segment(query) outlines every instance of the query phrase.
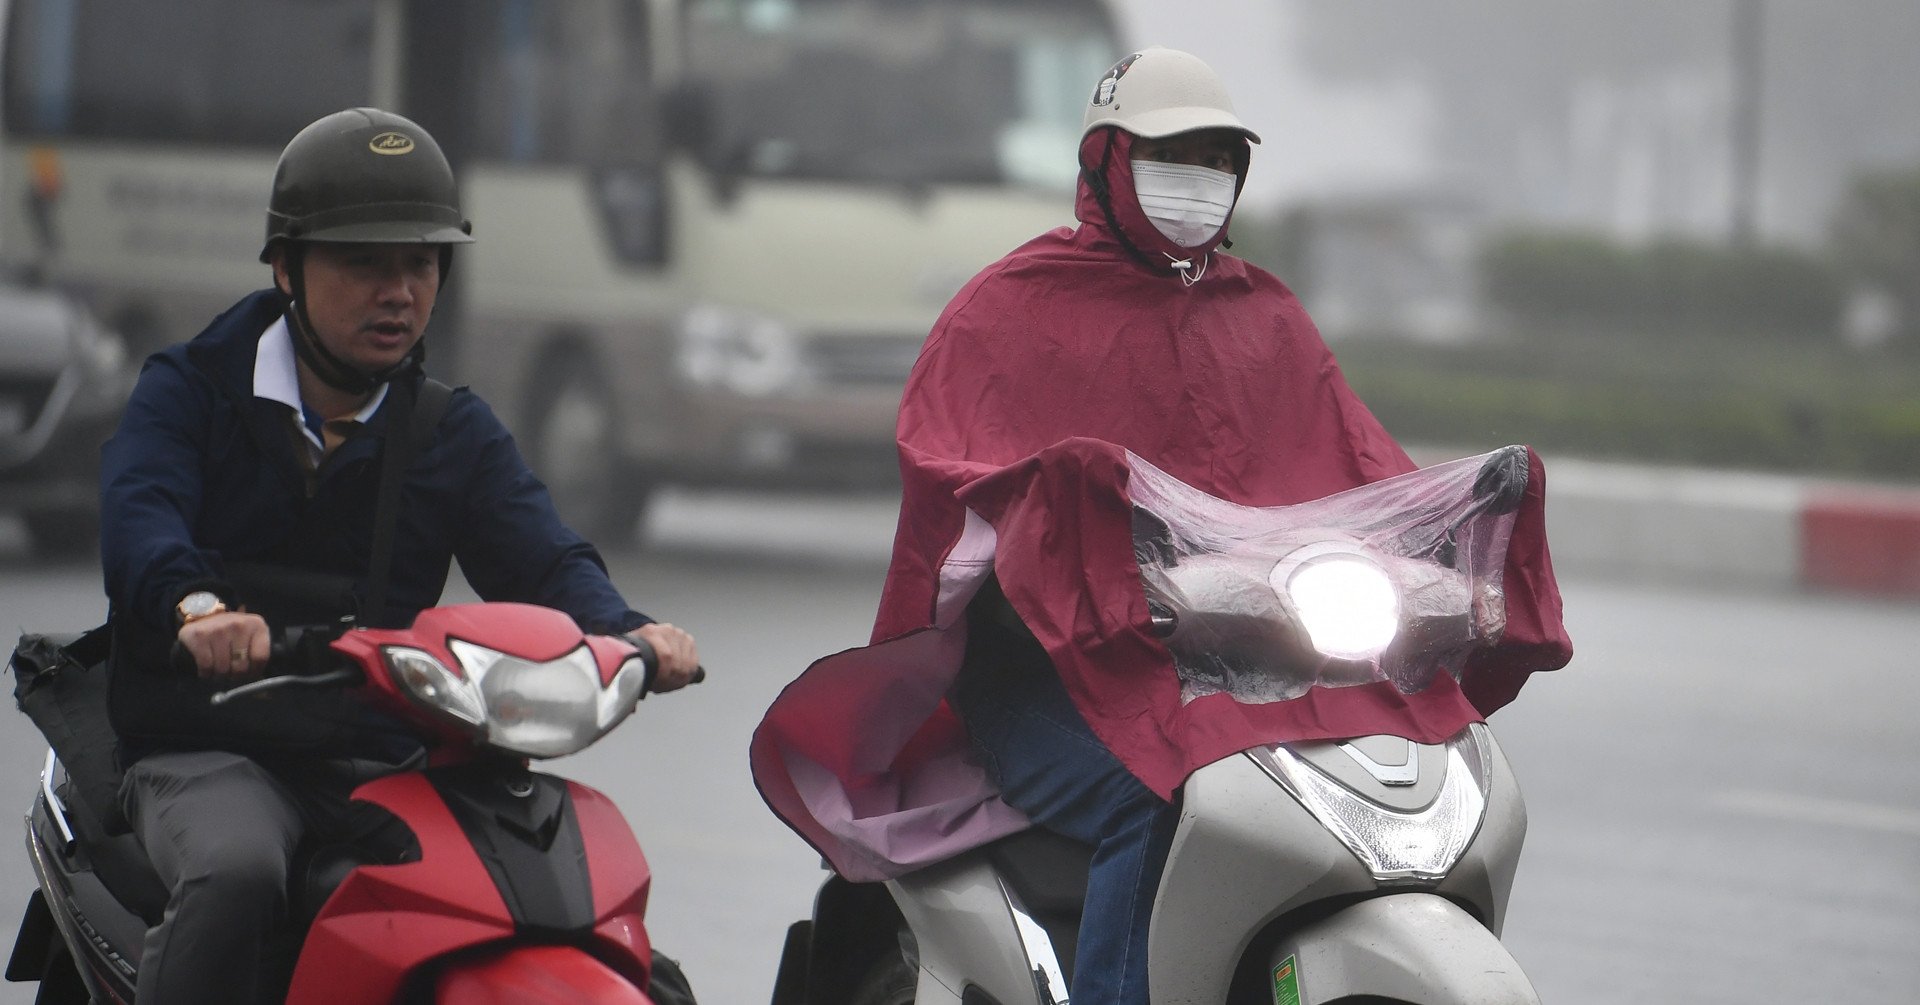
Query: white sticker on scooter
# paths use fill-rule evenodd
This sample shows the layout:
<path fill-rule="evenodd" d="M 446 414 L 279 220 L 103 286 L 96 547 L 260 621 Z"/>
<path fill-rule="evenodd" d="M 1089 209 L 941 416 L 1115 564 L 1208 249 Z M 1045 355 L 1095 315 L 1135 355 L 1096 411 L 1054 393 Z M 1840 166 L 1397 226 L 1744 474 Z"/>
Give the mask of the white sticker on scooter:
<path fill-rule="evenodd" d="M 1273 997 L 1274 1005 L 1302 1005 L 1295 956 L 1289 956 L 1274 968 L 1272 975 L 1273 979 Z"/>

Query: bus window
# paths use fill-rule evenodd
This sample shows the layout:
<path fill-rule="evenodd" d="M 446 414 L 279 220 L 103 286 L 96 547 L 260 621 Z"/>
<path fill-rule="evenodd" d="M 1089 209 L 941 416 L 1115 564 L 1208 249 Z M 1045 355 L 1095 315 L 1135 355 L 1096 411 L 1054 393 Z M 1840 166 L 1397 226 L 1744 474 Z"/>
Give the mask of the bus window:
<path fill-rule="evenodd" d="M 960 183 L 1071 186 L 1085 84 L 1113 61 L 1105 12 L 1092 0 L 961 0 L 689 0 L 685 63 L 715 116 L 707 160 L 720 173 L 799 179 L 917 185 Z"/>
<path fill-rule="evenodd" d="M 644 12 L 635 0 L 568 0 L 469 0 L 458 5 L 470 71 L 470 91 L 459 104 L 472 116 L 466 127 L 473 157 L 511 163 L 567 163 L 602 165 L 650 160 L 656 118 L 649 95 L 648 41 Z"/>
<path fill-rule="evenodd" d="M 608 249 L 624 265 L 655 268 L 666 261 L 665 200 L 659 175 L 659 114 L 651 87 L 650 40 L 644 4 L 633 0 L 410 0 L 414 45 L 407 60 L 407 107 L 458 163 L 529 165 L 580 170 L 596 207 Z"/>
<path fill-rule="evenodd" d="M 315 3 L 310 0 L 165 0 L 14 0 L 5 57 L 7 125 L 14 135 L 278 146 L 313 119 L 343 107 L 368 103 L 369 55 L 373 27 L 372 0 Z"/>

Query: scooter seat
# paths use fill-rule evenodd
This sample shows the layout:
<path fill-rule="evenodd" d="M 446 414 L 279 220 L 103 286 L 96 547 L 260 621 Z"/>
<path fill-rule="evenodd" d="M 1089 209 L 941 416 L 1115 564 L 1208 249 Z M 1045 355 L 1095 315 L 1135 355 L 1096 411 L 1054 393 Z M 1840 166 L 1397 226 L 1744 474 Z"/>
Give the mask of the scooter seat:
<path fill-rule="evenodd" d="M 115 898 L 150 927 L 160 922 L 170 895 L 136 836 L 126 832 L 106 833 L 90 806 L 63 791 L 67 815 L 94 874 Z M 347 847 L 330 845 L 322 848 L 301 850 L 296 859 L 291 889 L 293 916 L 305 927 L 353 868 L 376 861 L 417 861 L 417 848 L 380 859 Z M 387 835 L 389 844 L 400 839 Z"/>
<path fill-rule="evenodd" d="M 1088 872 L 1093 852 L 1092 846 L 1039 827 L 1034 827 L 987 845 L 984 850 L 989 860 L 1026 906 L 1033 911 L 1078 916 L 1085 898 Z"/>
<path fill-rule="evenodd" d="M 150 926 L 158 923 L 164 912 L 169 896 L 168 890 L 153 868 L 143 847 L 132 834 L 123 832 L 109 834 L 94 809 L 74 791 L 70 790 L 62 794 L 68 818 L 97 878 L 120 903 Z"/>
<path fill-rule="evenodd" d="M 983 847 L 985 857 L 1032 918 L 1045 931 L 1065 975 L 1070 979 L 1075 963 L 1078 934 L 1094 847 L 1036 826 Z"/>

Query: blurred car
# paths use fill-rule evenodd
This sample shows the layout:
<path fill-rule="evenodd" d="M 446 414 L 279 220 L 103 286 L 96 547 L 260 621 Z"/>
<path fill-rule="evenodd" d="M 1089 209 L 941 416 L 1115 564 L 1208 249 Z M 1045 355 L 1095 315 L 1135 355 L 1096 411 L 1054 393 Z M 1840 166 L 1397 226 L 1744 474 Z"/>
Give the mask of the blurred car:
<path fill-rule="evenodd" d="M 122 338 L 102 326 L 84 305 L 56 291 L 0 283 L 0 509 L 21 516 L 36 554 L 71 558 L 97 547 L 99 447 L 113 429 L 130 390 L 136 369 Z"/>

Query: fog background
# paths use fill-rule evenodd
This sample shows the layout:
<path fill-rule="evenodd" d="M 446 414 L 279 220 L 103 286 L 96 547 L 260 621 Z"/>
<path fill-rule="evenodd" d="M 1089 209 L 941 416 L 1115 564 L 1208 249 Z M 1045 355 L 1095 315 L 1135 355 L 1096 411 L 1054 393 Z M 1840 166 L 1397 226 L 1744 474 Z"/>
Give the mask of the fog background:
<path fill-rule="evenodd" d="M 1735 188 L 1735 117 L 1750 103 L 1758 109 L 1759 143 L 1754 154 L 1757 234 L 1766 240 L 1819 245 L 1844 186 L 1862 169 L 1914 167 L 1920 155 L 1920 6 L 1900 0 L 1845 0 L 1821 4 L 1756 0 L 1570 0 L 1549 4 L 1512 0 L 1450 0 L 1442 3 L 1189 0 L 1179 4 L 1125 0 L 1126 41 L 1188 49 L 1208 60 L 1228 83 L 1242 117 L 1268 140 L 1257 152 L 1247 198 L 1268 205 L 1367 190 L 1438 187 L 1471 195 L 1497 217 L 1589 226 L 1629 239 L 1676 233 L 1705 237 L 1730 236 Z M 1758 21 L 1759 42 L 1740 30 Z M 1741 74 L 1742 58 L 1758 66 L 1751 76 Z"/>

